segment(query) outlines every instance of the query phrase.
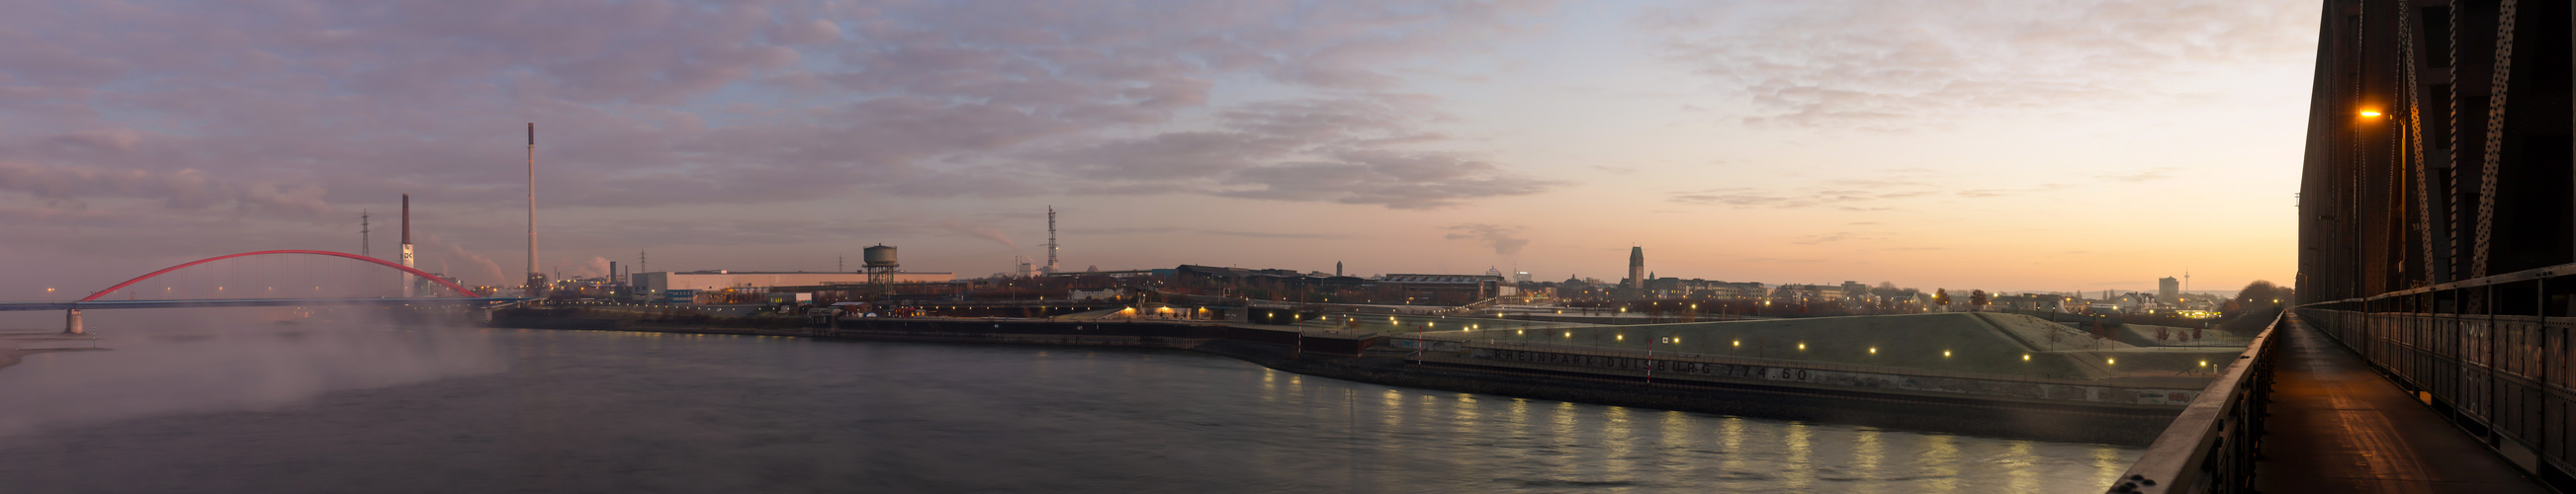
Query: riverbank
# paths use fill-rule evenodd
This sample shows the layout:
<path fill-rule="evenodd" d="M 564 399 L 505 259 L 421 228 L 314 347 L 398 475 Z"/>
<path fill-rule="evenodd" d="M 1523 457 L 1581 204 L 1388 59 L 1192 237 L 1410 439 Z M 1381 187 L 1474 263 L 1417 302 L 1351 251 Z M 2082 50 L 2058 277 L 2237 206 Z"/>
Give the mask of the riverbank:
<path fill-rule="evenodd" d="M 1394 354 L 1354 357 L 1315 353 L 1297 354 L 1291 348 L 1235 341 L 1213 341 L 1190 348 L 1293 373 L 1376 384 L 1559 401 L 1971 435 L 1991 437 L 2136 446 L 2148 444 L 2176 415 L 2158 410 L 2125 410 L 1857 392 L 1836 392 L 1781 386 L 1736 385 L 1667 379 L 1652 382 L 1595 375 L 1435 363 L 1417 365 Z"/>
<path fill-rule="evenodd" d="M 596 330 L 809 337 L 978 344 L 1133 347 L 1196 351 L 1225 356 L 1286 372 L 1383 385 L 1561 401 L 2006 438 L 2137 446 L 2147 444 L 2170 423 L 2180 407 L 2049 401 L 2024 396 L 1985 396 L 1747 378 L 1656 379 L 1633 372 L 1455 358 L 1419 359 L 1392 348 L 1377 347 L 1386 339 L 1373 334 L 1309 334 L 1292 328 L 1240 327 L 1217 324 L 1113 323 L 1078 324 L 1027 320 L 884 319 L 845 321 L 842 328 L 654 327 L 609 320 L 501 319 L 496 326 L 542 329 Z M 2120 393 L 2118 387 L 2092 391 L 2098 396 Z M 2010 383 L 2035 390 L 2048 384 Z"/>

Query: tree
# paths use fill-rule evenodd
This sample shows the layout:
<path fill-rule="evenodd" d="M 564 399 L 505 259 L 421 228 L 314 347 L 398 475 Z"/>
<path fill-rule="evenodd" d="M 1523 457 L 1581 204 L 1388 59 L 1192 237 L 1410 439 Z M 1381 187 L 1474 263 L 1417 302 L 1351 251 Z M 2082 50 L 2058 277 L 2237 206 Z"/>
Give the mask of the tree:
<path fill-rule="evenodd" d="M 1936 292 L 1933 298 L 1934 304 L 1945 306 L 1950 303 L 1950 298 L 1945 289 L 1936 289 Z"/>
<path fill-rule="evenodd" d="M 1982 308 L 1990 303 L 1989 294 L 1981 290 L 1972 290 L 1970 304 L 1975 307 Z"/>
<path fill-rule="evenodd" d="M 2282 290 L 2271 282 L 2264 280 L 2255 280 L 2239 291 L 2235 299 L 2243 306 L 2248 307 L 2271 304 L 2282 297 Z"/>

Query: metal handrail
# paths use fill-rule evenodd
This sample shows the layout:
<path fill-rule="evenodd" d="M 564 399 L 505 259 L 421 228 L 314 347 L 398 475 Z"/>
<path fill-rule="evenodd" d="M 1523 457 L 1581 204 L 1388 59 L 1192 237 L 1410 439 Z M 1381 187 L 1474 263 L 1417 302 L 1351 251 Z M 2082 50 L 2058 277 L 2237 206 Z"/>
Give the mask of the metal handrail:
<path fill-rule="evenodd" d="M 2271 360 L 2290 314 L 2285 310 L 2265 331 L 2258 335 L 2243 353 L 2184 410 L 2107 492 L 2118 494 L 2147 493 L 2250 492 L 2253 467 L 2270 380 Z"/>

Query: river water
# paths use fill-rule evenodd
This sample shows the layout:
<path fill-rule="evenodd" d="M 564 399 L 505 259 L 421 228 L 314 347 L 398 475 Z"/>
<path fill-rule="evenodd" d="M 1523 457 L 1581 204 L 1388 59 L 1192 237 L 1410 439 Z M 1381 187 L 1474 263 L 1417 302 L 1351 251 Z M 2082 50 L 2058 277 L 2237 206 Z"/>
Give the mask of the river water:
<path fill-rule="evenodd" d="M 112 333 L 104 352 L 41 353 L 0 372 L 0 492 L 1106 492 L 2099 492 L 2137 456 L 2135 448 L 1998 439 L 1556 402 L 1370 385 L 1284 373 L 1223 357 L 1176 351 L 966 345 L 610 332 L 256 326 Z"/>

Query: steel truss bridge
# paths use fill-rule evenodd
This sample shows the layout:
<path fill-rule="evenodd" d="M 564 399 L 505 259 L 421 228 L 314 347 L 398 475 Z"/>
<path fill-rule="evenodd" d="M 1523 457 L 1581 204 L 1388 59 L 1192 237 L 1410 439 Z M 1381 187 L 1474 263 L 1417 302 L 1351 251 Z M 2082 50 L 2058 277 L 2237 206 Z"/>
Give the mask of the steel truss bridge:
<path fill-rule="evenodd" d="M 2576 492 L 2576 39 L 2570 2 L 2499 0 L 2325 0 L 2322 13 L 2298 209 L 2297 306 L 2279 320 L 2111 488 L 2111 492 Z"/>

